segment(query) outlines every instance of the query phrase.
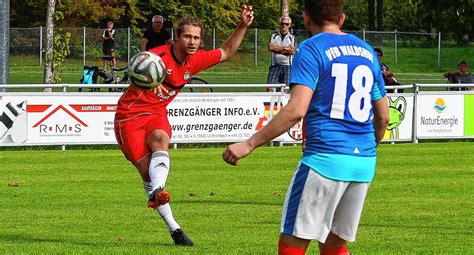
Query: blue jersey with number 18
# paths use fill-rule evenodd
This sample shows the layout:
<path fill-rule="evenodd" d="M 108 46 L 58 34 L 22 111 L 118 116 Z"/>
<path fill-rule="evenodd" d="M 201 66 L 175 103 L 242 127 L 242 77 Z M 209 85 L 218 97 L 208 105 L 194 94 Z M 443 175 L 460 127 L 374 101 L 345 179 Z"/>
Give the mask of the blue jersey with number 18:
<path fill-rule="evenodd" d="M 307 86 L 313 90 L 313 96 L 305 118 L 305 125 L 306 139 L 303 162 L 311 166 L 319 165 L 323 169 L 325 160 L 329 168 L 329 162 L 346 161 L 345 165 L 350 167 L 353 157 L 365 157 L 374 158 L 373 163 L 375 169 L 376 144 L 374 130 L 372 123 L 373 107 L 373 102 L 381 99 L 385 94 L 385 87 L 379 63 L 372 47 L 355 36 L 350 34 L 342 34 L 320 33 L 302 42 L 296 51 L 290 77 L 290 84 Z M 365 181 L 373 177 L 368 176 L 355 177 L 344 174 L 324 173 L 332 170 L 323 170 L 319 173 L 338 180 Z M 310 158 L 313 154 L 318 156 Z"/>

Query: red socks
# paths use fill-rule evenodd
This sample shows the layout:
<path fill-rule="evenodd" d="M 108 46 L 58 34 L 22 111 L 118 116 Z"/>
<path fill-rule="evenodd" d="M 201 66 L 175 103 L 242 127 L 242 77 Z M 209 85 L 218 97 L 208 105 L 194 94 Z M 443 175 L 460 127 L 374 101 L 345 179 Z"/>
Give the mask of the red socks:
<path fill-rule="evenodd" d="M 320 255 L 350 255 L 349 251 L 346 246 L 342 246 L 340 247 L 328 248 L 324 249 L 320 249 Z"/>
<path fill-rule="evenodd" d="M 278 247 L 278 254 L 281 255 L 305 255 L 306 249 L 306 247 L 295 247 L 287 244 L 279 240 Z M 320 255 L 350 255 L 348 248 L 345 245 L 340 247 L 336 247 L 321 249 L 320 247 Z"/>
<path fill-rule="evenodd" d="M 306 250 L 306 247 L 297 247 L 291 246 L 279 240 L 278 247 L 278 254 L 281 255 L 304 255 Z"/>

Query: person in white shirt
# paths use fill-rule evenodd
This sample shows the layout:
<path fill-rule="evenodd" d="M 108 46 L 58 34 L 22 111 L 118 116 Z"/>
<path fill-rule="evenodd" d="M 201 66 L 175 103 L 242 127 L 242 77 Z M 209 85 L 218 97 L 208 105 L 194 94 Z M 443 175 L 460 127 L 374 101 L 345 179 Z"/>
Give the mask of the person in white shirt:
<path fill-rule="evenodd" d="M 291 34 L 289 30 L 291 25 L 291 18 L 287 16 L 280 17 L 280 27 L 279 31 L 271 34 L 268 46 L 268 48 L 271 53 L 271 64 L 269 68 L 267 83 L 270 84 L 284 84 L 288 85 L 289 78 L 290 74 L 290 68 L 292 63 L 292 59 L 295 52 L 296 43 L 295 42 L 295 37 Z"/>

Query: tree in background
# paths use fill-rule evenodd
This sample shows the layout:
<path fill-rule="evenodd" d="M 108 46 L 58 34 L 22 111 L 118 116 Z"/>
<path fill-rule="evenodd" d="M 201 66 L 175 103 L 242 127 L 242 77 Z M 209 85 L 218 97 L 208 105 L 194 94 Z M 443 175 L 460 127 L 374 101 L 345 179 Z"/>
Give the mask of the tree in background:
<path fill-rule="evenodd" d="M 379 31 L 383 31 L 383 19 L 384 15 L 383 4 L 383 0 L 377 0 L 376 4 L 377 22 L 377 30 Z"/>
<path fill-rule="evenodd" d="M 239 10 L 239 5 L 243 2 L 236 0 L 171 0 L 167 1 L 159 0 L 140 1 L 136 0 L 108 1 L 85 1 L 61 0 L 55 8 L 65 14 L 65 19 L 56 23 L 57 27 L 93 27 L 104 26 L 107 21 L 111 20 L 119 27 L 132 27 L 138 34 L 140 29 L 148 27 L 152 15 L 161 14 L 174 24 L 183 16 L 194 15 L 204 20 L 207 29 L 227 30 L 235 26 L 234 22 Z M 437 32 L 450 33 L 452 40 L 459 42 L 465 42 L 468 36 L 473 37 L 474 15 L 474 0 L 377 0 L 346 0 L 345 11 L 348 18 L 344 28 L 348 30 L 374 29 L 407 31 L 412 32 Z M 43 0 L 11 0 L 11 27 L 38 27 L 43 25 L 46 18 L 47 1 Z M 246 1 L 255 7 L 256 17 L 253 26 L 263 29 L 274 29 L 281 14 L 281 0 L 250 0 Z M 302 14 L 303 0 L 288 0 L 289 13 L 293 21 L 294 27 L 303 29 Z"/>
<path fill-rule="evenodd" d="M 235 20 L 237 20 L 240 13 L 240 0 L 228 0 L 224 1 L 218 0 L 197 0 L 173 1 L 151 0 L 148 3 L 142 2 L 136 4 L 149 21 L 154 14 L 161 14 L 168 20 L 175 24 L 178 22 L 181 17 L 188 16 L 194 16 L 203 20 L 206 28 L 215 28 L 218 30 L 224 30 L 234 28 L 235 24 Z M 251 0 L 248 4 L 252 5 Z"/>
<path fill-rule="evenodd" d="M 116 1 L 110 1 L 110 3 L 99 1 L 84 1 L 62 0 L 57 3 L 56 9 L 64 14 L 66 18 L 56 22 L 56 26 L 61 27 L 96 27 L 109 21 L 112 21 L 120 26 L 125 27 L 137 25 L 141 25 L 145 20 L 142 16 L 142 11 L 136 8 L 136 0 Z M 48 6 L 44 0 L 12 0 L 12 27 L 34 27 L 43 26 L 46 18 L 46 10 Z"/>
<path fill-rule="evenodd" d="M 44 77 L 43 84 L 52 84 L 54 79 L 53 74 L 53 47 L 54 25 L 54 21 L 53 16 L 55 11 L 55 7 L 56 1 L 54 0 L 48 0 L 48 5 L 46 17 L 46 40 L 45 57 L 46 59 L 44 69 Z M 51 92 L 53 88 L 45 88 L 45 92 Z"/>
<path fill-rule="evenodd" d="M 289 16 L 289 11 L 288 0 L 281 0 L 281 13 L 282 15 L 280 16 Z"/>
<path fill-rule="evenodd" d="M 430 32 L 435 33 L 440 31 L 457 43 L 463 43 L 474 37 L 474 7 L 474 0 L 447 0 L 443 1 L 439 0 L 434 1 L 430 0 L 385 0 L 383 9 L 384 13 L 384 26 L 385 30 L 392 30 L 396 29 L 400 31 L 423 32 Z"/>
<path fill-rule="evenodd" d="M 375 5 L 375 0 L 368 0 L 368 24 L 370 32 L 375 30 L 375 17 L 374 13 Z"/>
<path fill-rule="evenodd" d="M 48 5 L 46 19 L 46 42 L 45 55 L 44 78 L 43 83 L 46 84 L 61 83 L 61 74 L 63 66 L 64 59 L 70 54 L 70 38 L 71 34 L 67 32 L 64 32 L 60 27 L 55 34 L 54 31 L 55 21 L 59 21 L 64 19 L 64 16 L 62 12 L 56 11 L 56 0 L 48 0 Z M 44 91 L 47 92 L 51 92 L 53 88 L 45 88 Z"/>
<path fill-rule="evenodd" d="M 344 30 L 353 30 L 368 29 L 369 23 L 368 15 L 367 0 L 347 0 L 345 5 L 344 10 L 346 14 L 346 21 L 344 25 Z"/>
<path fill-rule="evenodd" d="M 46 17 L 46 12 L 48 5 L 48 1 L 28 0 L 11 0 L 11 8 L 10 21 L 11 27 L 35 27 L 44 26 Z"/>
<path fill-rule="evenodd" d="M 62 0 L 57 3 L 56 9 L 62 12 L 66 18 L 56 23 L 56 27 L 96 27 L 112 20 L 117 27 L 147 28 L 152 15 L 161 14 L 174 24 L 182 17 L 192 15 L 203 19 L 208 28 L 215 28 L 219 30 L 233 29 L 235 25 L 235 19 L 239 14 L 240 0 L 180 0 L 164 1 L 160 0 L 140 1 L 134 0 L 112 1 L 84 1 Z M 38 27 L 44 25 L 47 5 L 44 0 L 12 0 L 12 27 Z M 280 0 L 250 0 L 245 3 L 255 6 L 256 18 L 253 25 L 260 28 L 274 28 L 277 24 L 281 13 Z M 303 0 L 287 0 L 289 11 L 293 20 L 302 20 L 302 11 L 300 7 Z M 303 27 L 302 23 L 298 26 Z"/>
<path fill-rule="evenodd" d="M 63 68 L 63 64 L 65 59 L 70 53 L 70 46 L 71 32 L 65 32 L 62 28 L 58 28 L 54 34 L 53 39 L 54 43 L 53 44 L 53 49 L 54 49 L 52 62 L 53 66 L 53 83 L 61 83 L 62 79 L 61 76 Z M 64 13 L 57 11 L 54 14 L 54 21 L 56 22 L 60 21 L 64 19 Z"/>
<path fill-rule="evenodd" d="M 58 11 L 61 11 L 68 18 L 63 20 L 59 23 L 63 27 L 80 27 L 84 26 L 88 27 L 92 27 L 96 26 L 105 20 L 111 20 L 114 22 L 118 21 L 120 17 L 125 15 L 125 6 L 121 4 L 119 5 L 104 4 L 100 1 L 83 1 L 65 0 L 61 0 L 58 4 Z"/>
<path fill-rule="evenodd" d="M 440 31 L 444 33 L 450 33 L 453 40 L 459 43 L 464 43 L 468 41 L 470 37 L 474 36 L 473 30 L 474 26 L 474 0 L 469 0 L 431 1 L 425 0 L 413 1 L 417 4 L 416 6 L 419 11 L 416 13 L 421 17 L 419 21 L 423 26 L 423 30 L 435 32 Z M 429 14 L 423 14 L 423 9 Z"/>
<path fill-rule="evenodd" d="M 375 1 L 376 0 L 368 0 L 368 13 L 367 11 L 368 18 L 368 22 L 369 30 L 374 32 L 376 28 L 379 32 L 383 30 L 383 18 L 384 14 L 383 5 L 383 0 L 379 0 Z M 376 14 L 376 20 L 375 17 L 375 12 Z"/>

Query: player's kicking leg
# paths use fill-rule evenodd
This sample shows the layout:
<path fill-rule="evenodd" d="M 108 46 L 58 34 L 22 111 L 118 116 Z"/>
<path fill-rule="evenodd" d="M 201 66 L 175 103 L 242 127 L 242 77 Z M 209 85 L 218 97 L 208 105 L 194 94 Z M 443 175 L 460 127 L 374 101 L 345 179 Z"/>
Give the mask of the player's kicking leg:
<path fill-rule="evenodd" d="M 153 153 L 140 161 L 136 165 L 144 181 L 144 189 L 149 198 L 148 205 L 150 207 L 156 209 L 165 222 L 176 245 L 193 246 L 193 242 L 188 238 L 174 218 L 169 203 L 170 197 L 169 193 L 165 190 L 165 186 L 167 178 L 169 172 L 170 162 L 168 150 L 169 142 L 169 136 L 162 130 L 156 130 L 148 137 L 147 142 L 148 146 Z"/>

